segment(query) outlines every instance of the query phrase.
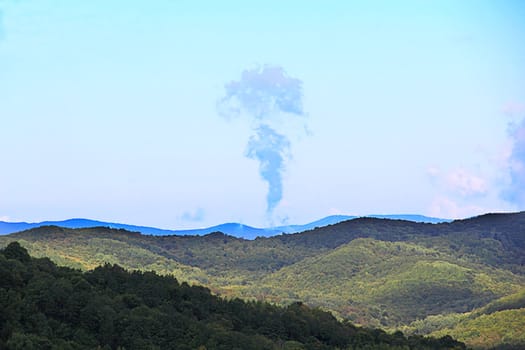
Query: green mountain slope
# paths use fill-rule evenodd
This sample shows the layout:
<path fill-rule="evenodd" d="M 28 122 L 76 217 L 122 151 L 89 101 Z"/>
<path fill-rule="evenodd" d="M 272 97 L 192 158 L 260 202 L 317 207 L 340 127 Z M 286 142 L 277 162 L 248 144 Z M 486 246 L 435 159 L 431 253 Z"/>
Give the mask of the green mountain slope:
<path fill-rule="evenodd" d="M 36 257 L 48 257 L 60 265 L 85 270 L 89 270 L 106 263 L 117 264 L 127 269 L 133 270 L 152 271 L 165 275 L 170 274 L 181 280 L 203 284 L 208 283 L 208 277 L 205 272 L 197 267 L 188 266 L 168 257 L 161 255 L 130 240 L 114 239 L 120 235 L 135 235 L 124 231 L 110 231 L 103 229 L 92 232 L 88 230 L 71 230 L 53 227 L 27 231 L 24 235 L 5 236 L 0 238 L 0 245 L 16 240 Z"/>
<path fill-rule="evenodd" d="M 57 262 L 71 267 L 90 268 L 104 262 L 117 263 L 127 268 L 143 267 L 154 263 L 163 264 L 164 258 L 175 264 L 171 273 L 177 275 L 190 266 L 195 270 L 187 272 L 183 279 L 201 281 L 209 277 L 226 278 L 224 284 L 230 284 L 233 279 L 239 282 L 256 279 L 270 272 L 326 250 L 313 247 L 298 247 L 292 244 L 284 244 L 277 240 L 265 239 L 251 241 L 228 236 L 218 232 L 202 236 L 147 236 L 122 230 L 105 228 L 69 229 L 52 226 L 46 226 L 0 237 L 0 246 L 4 246 L 13 241 L 21 241 L 36 256 L 47 256 Z M 202 276 L 202 271 L 206 272 L 209 276 Z"/>
<path fill-rule="evenodd" d="M 455 321 L 465 314 L 491 307 L 502 297 L 511 295 L 525 286 L 525 212 L 510 214 L 491 214 L 470 219 L 440 224 L 421 224 L 399 220 L 362 218 L 301 233 L 251 240 L 244 240 L 218 233 L 201 236 L 146 236 L 121 230 L 102 228 L 78 229 L 74 230 L 55 227 L 44 227 L 0 237 L 0 248 L 17 239 L 35 256 L 48 256 L 57 263 L 77 268 L 88 269 L 105 262 L 116 263 L 130 269 L 155 270 L 162 274 L 173 274 L 179 279 L 208 286 L 216 293 L 228 297 L 241 297 L 251 300 L 266 300 L 285 305 L 291 302 L 302 301 L 313 307 L 319 306 L 360 324 L 387 327 L 400 327 L 441 316 L 444 321 L 439 328 L 420 327 L 422 334 L 456 326 Z"/>
<path fill-rule="evenodd" d="M 436 339 L 413 336 L 406 338 L 400 333 L 389 335 L 379 330 L 358 328 L 348 323 L 341 323 L 329 314 L 298 303 L 282 308 L 262 303 L 247 303 L 238 299 L 227 301 L 212 295 L 204 288 L 179 284 L 174 277 L 162 277 L 152 273 L 128 272 L 118 266 L 108 264 L 86 273 L 66 268 L 59 268 L 47 259 L 33 259 L 16 241 L 0 251 L 0 348 L 11 349 L 253 349 L 398 349 L 464 349 L 465 345 L 447 337 Z"/>
<path fill-rule="evenodd" d="M 525 274 L 525 212 L 508 214 L 488 214 L 470 219 L 454 221 L 450 223 L 428 224 L 405 221 L 369 218 L 361 218 L 297 234 L 279 236 L 274 238 L 298 247 L 311 247 L 332 249 L 358 238 L 372 238 L 385 241 L 396 241 L 419 242 L 431 247 L 449 251 L 458 256 L 467 256 L 480 262 L 500 268 L 509 269 L 521 274 Z"/>
<path fill-rule="evenodd" d="M 486 315 L 482 315 L 472 319 L 467 319 L 462 322 L 457 324 L 454 328 L 445 328 L 435 332 L 431 333 L 433 336 L 448 335 L 466 342 L 472 347 L 481 349 L 489 347 L 503 349 L 514 349 L 519 350 L 525 348 L 525 308 L 511 310 L 499 311 Z"/>
<path fill-rule="evenodd" d="M 403 328 L 404 332 L 411 334 L 431 334 L 437 336 L 447 334 L 452 335 L 456 338 L 468 343 L 472 347 L 481 349 L 489 347 L 494 347 L 500 349 L 521 349 L 525 348 L 525 308 L 525 286 L 517 292 L 495 300 L 482 307 L 466 313 L 455 313 L 429 316 L 424 319 L 418 320 Z"/>
<path fill-rule="evenodd" d="M 411 243 L 378 241 L 373 239 L 358 239 L 325 254 L 303 260 L 267 276 L 251 292 L 249 287 L 244 291 L 246 295 L 257 294 L 257 289 L 265 288 L 272 290 L 269 297 L 286 299 L 287 295 L 319 305 L 336 312 L 343 317 L 362 323 L 367 323 L 374 319 L 375 325 L 398 326 L 432 314 L 456 312 L 464 312 L 486 304 L 492 300 L 515 291 L 525 284 L 525 279 L 510 272 L 458 258 L 439 251 Z"/>

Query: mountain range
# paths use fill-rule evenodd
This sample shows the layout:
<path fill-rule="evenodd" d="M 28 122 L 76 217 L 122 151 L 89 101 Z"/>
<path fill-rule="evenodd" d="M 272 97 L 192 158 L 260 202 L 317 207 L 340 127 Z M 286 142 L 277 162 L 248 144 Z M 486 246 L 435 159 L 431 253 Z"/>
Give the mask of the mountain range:
<path fill-rule="evenodd" d="M 155 271 L 159 274 L 174 276 L 180 281 L 208 287 L 215 294 L 230 300 L 237 298 L 254 301 L 265 301 L 284 306 L 300 302 L 310 307 L 329 311 L 339 318 L 367 327 L 379 327 L 392 331 L 400 329 L 406 334 L 443 336 L 449 334 L 475 348 L 525 349 L 525 216 L 525 212 L 500 214 L 488 214 L 468 219 L 434 224 L 366 217 L 351 219 L 297 233 L 288 233 L 248 240 L 220 232 L 214 232 L 202 235 L 149 235 L 101 226 L 75 229 L 53 226 L 42 226 L 0 237 L 0 248 L 16 240 L 35 257 L 47 257 L 57 264 L 88 271 L 105 264 L 117 264 L 128 270 Z"/>
<path fill-rule="evenodd" d="M 324 226 L 335 224 L 344 221 L 358 218 L 357 216 L 339 215 L 332 215 L 304 225 L 287 225 L 264 228 L 258 228 L 238 223 L 226 223 L 214 226 L 204 228 L 173 230 L 150 227 L 100 221 L 87 219 L 77 218 L 60 221 L 45 221 L 36 223 L 18 222 L 10 222 L 0 221 L 0 235 L 4 234 L 8 234 L 43 226 L 57 226 L 67 228 L 77 228 L 106 227 L 118 229 L 122 229 L 133 232 L 138 232 L 148 235 L 197 235 L 201 236 L 214 232 L 221 232 L 235 237 L 247 239 L 254 239 L 257 237 L 269 237 L 285 233 L 294 233 L 301 232 Z M 397 214 L 395 215 L 370 215 L 367 217 L 384 218 L 399 220 L 404 220 L 416 222 L 433 223 L 449 222 L 450 220 L 411 214 Z"/>
<path fill-rule="evenodd" d="M 429 350 L 466 350 L 466 345 L 447 336 L 437 338 L 414 335 L 406 336 L 400 332 L 389 334 L 382 330 L 357 327 L 348 322 L 340 322 L 329 313 L 295 302 L 283 308 L 263 302 L 243 301 L 237 298 L 229 300 L 212 295 L 209 289 L 177 281 L 173 276 L 160 276 L 153 272 L 125 271 L 122 267 L 107 264 L 86 272 L 58 266 L 46 258 L 33 258 L 18 242 L 13 242 L 0 251 L 0 349 L 87 349 L 168 349 L 181 350 L 204 349 L 224 350 L 239 349 L 268 350 L 352 350 L 356 349 L 399 350 L 406 349 Z"/>

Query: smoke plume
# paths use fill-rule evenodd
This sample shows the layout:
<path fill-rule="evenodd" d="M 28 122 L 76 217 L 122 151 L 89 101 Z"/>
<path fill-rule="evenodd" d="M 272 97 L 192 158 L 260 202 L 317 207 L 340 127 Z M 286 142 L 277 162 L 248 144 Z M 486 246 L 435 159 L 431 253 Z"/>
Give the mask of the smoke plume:
<path fill-rule="evenodd" d="M 219 113 L 226 118 L 237 117 L 245 117 L 251 120 L 254 133 L 250 138 L 246 151 L 246 157 L 259 161 L 259 172 L 262 179 L 268 183 L 267 204 L 267 213 L 270 218 L 274 210 L 281 200 L 283 193 L 282 177 L 286 163 L 290 155 L 290 142 L 288 136 L 283 132 L 278 132 L 274 124 L 294 116 L 304 116 L 302 101 L 302 81 L 288 76 L 282 67 L 268 66 L 244 71 L 239 81 L 231 81 L 225 85 L 225 96 L 219 101 L 218 106 Z"/>
<path fill-rule="evenodd" d="M 259 161 L 259 171 L 262 178 L 268 183 L 269 187 L 267 195 L 267 211 L 270 215 L 282 198 L 282 172 L 284 168 L 285 157 L 290 148 L 289 140 L 284 136 L 278 133 L 267 125 L 262 124 L 256 131 L 256 134 L 251 137 L 249 141 L 246 153 L 248 157 Z"/>

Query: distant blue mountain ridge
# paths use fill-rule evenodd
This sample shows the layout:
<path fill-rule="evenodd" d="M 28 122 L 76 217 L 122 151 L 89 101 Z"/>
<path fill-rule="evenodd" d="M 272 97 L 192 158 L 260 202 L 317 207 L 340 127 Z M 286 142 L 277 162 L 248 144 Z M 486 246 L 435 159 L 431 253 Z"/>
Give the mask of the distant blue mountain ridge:
<path fill-rule="evenodd" d="M 0 221 L 0 235 L 8 234 L 42 226 L 58 226 L 68 228 L 108 227 L 118 229 L 123 229 L 134 232 L 139 232 L 146 235 L 204 235 L 216 232 L 221 232 L 225 234 L 240 238 L 249 239 L 254 239 L 258 237 L 268 237 L 278 235 L 284 233 L 296 233 L 334 224 L 341 222 L 358 218 L 358 216 L 336 215 L 332 215 L 313 222 L 302 225 L 288 225 L 265 228 L 258 228 L 238 223 L 227 223 L 205 228 L 178 230 L 171 230 L 152 227 L 113 223 L 94 220 L 77 218 L 60 221 L 46 221 L 37 223 L 15 222 L 8 222 Z M 453 220 L 443 219 L 411 214 L 400 214 L 396 215 L 369 215 L 366 217 L 371 217 L 384 219 L 403 220 L 426 223 L 436 223 L 449 222 Z"/>

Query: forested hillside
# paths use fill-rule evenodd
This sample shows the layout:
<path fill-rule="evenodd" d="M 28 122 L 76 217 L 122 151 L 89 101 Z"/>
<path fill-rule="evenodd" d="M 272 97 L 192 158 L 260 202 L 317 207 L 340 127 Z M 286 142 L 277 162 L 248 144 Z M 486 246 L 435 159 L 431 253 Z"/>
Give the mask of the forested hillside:
<path fill-rule="evenodd" d="M 459 259 L 438 250 L 424 247 L 412 243 L 380 241 L 368 238 L 364 239 L 360 238 L 324 254 L 303 260 L 269 275 L 260 284 L 263 288 L 273 286 L 294 293 L 299 299 L 337 311 L 339 315 L 357 322 L 370 323 L 370 318 L 378 321 L 377 326 L 398 326 L 430 315 L 453 312 L 465 312 L 486 304 L 498 296 L 502 296 L 517 290 L 523 285 L 524 279 L 508 271 L 489 267 L 464 259 Z"/>
<path fill-rule="evenodd" d="M 447 330 L 472 345 L 484 346 L 481 340 L 468 330 L 473 327 L 483 334 L 483 329 L 495 328 L 512 330 L 523 321 L 522 306 L 480 315 L 474 314 L 503 298 L 520 293 L 525 287 L 525 212 L 511 214 L 491 214 L 450 223 L 427 224 L 396 220 L 365 218 L 352 220 L 306 232 L 252 240 L 239 239 L 218 232 L 203 236 L 148 236 L 109 228 L 67 229 L 49 226 L 0 237 L 0 247 L 16 240 L 36 257 L 48 257 L 58 264 L 88 270 L 105 263 L 118 264 L 126 269 L 153 270 L 161 274 L 171 274 L 180 280 L 207 286 L 215 293 L 230 298 L 241 297 L 247 300 L 269 301 L 281 305 L 299 302 L 333 312 L 336 316 L 363 325 L 393 329 L 403 328 L 408 332 L 424 334 Z M 492 336 L 487 344 L 525 346 L 517 331 Z M 462 325 L 450 322 L 467 314 L 471 322 Z M 438 318 L 445 321 L 435 323 L 436 327 L 425 327 Z M 519 321 L 507 323 L 511 314 Z M 479 315 L 482 321 L 473 322 Z"/>
<path fill-rule="evenodd" d="M 128 272 L 116 265 L 107 264 L 87 272 L 58 267 L 47 258 L 33 259 L 18 243 L 13 242 L 0 252 L 0 348 L 7 349 L 189 349 L 335 349 L 465 349 L 464 345 L 447 336 L 437 339 L 414 336 L 406 337 L 400 332 L 391 335 L 379 330 L 358 328 L 346 322 L 341 323 L 328 313 L 296 303 L 283 308 L 260 302 L 246 302 L 236 299 L 227 301 L 212 295 L 206 288 L 180 283 L 172 276 L 160 276 L 153 272 Z"/>

